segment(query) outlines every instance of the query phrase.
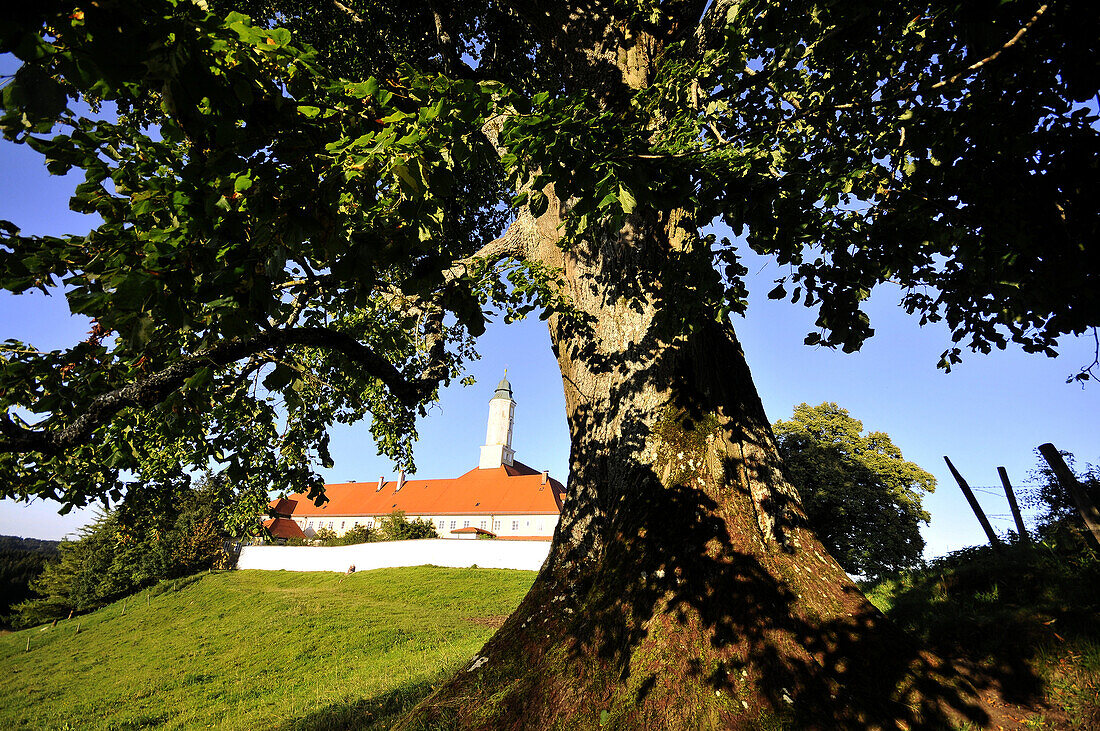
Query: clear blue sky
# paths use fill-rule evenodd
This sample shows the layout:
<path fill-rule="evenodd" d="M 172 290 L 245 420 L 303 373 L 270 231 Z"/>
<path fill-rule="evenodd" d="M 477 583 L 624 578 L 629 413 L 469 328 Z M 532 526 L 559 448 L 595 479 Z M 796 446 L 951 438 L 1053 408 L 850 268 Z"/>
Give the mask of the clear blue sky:
<path fill-rule="evenodd" d="M 1021 486 L 1036 463 L 1034 447 L 1048 441 L 1077 455 L 1079 462 L 1100 462 L 1100 386 L 1066 385 L 1065 378 L 1094 357 L 1092 338 L 1065 342 L 1059 359 L 1026 355 L 1014 349 L 985 356 L 971 355 L 949 375 L 934 368 L 949 341 L 944 328 L 920 327 L 897 307 L 897 292 L 877 292 L 867 307 L 877 334 L 854 355 L 802 345 L 803 336 L 813 329 L 813 311 L 764 297 L 781 271 L 763 260 L 750 261 L 752 293 L 747 317 L 734 320 L 770 419 L 789 418 L 795 404 L 836 401 L 871 429 L 888 432 L 905 455 L 938 477 L 939 489 L 924 502 L 934 518 L 924 532 L 930 556 L 984 541 L 981 530 L 941 459 L 946 453 L 973 486 L 999 485 L 996 466 L 1005 466 L 1014 483 Z M 532 319 L 514 325 L 492 325 L 480 342 L 481 360 L 471 365 L 478 384 L 470 388 L 450 387 L 422 425 L 416 456 L 420 477 L 451 477 L 476 466 L 491 392 L 507 366 L 517 403 L 514 442 L 517 459 L 565 480 L 568 452 L 562 382 L 551 352 L 545 323 Z M 67 211 L 67 199 L 79 178 L 50 177 L 31 150 L 0 141 L 0 219 L 12 220 L 29 233 L 56 234 L 88 230 L 89 219 Z M 63 296 L 0 294 L 0 339 L 17 338 L 41 348 L 61 348 L 85 337 L 87 321 L 69 316 Z M 322 472 L 329 481 L 372 480 L 394 474 L 392 465 L 377 457 L 366 425 L 337 428 L 331 445 L 336 467 Z M 0 534 L 57 539 L 91 520 L 91 510 L 58 517 L 56 505 L 39 501 L 30 505 L 1 501 Z M 1008 511 L 1003 495 L 980 493 L 988 513 L 1005 516 Z M 1007 531 L 1012 521 L 998 518 L 994 525 Z M 11 67 L 0 58 L 0 73 Z"/>

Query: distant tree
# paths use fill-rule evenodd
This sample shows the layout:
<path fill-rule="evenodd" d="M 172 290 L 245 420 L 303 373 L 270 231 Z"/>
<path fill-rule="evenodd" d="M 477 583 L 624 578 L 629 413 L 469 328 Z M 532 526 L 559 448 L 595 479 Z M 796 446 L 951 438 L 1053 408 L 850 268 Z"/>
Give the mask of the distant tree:
<path fill-rule="evenodd" d="M 929 516 L 922 506 L 921 493 L 934 491 L 936 482 L 934 477 L 914 463 L 904 460 L 900 450 L 884 432 L 863 433 L 863 424 L 833 402 L 812 407 L 804 403 L 795 408 L 791 421 L 776 421 L 774 428 L 789 477 L 801 496 L 809 521 L 823 543 L 848 573 L 874 578 L 919 564 L 924 546 L 918 524 L 928 522 Z"/>
<path fill-rule="evenodd" d="M 325 527 L 320 527 L 315 533 L 312 539 L 313 543 L 327 546 L 336 545 L 339 538 L 333 529 Z"/>
<path fill-rule="evenodd" d="M 48 565 L 29 587 L 39 596 L 16 604 L 12 623 L 27 626 L 66 616 L 72 611 L 83 612 L 95 609 L 164 579 L 178 578 L 213 568 L 224 568 L 226 564 L 223 542 L 228 533 L 220 516 L 237 511 L 231 504 L 234 493 L 222 480 L 205 475 L 192 486 L 189 478 L 158 490 L 136 491 L 125 499 L 117 509 L 101 512 L 93 522 L 80 531 L 78 540 L 62 542 L 59 547 L 59 560 Z"/>
<path fill-rule="evenodd" d="M 57 560 L 59 553 L 58 548 L 59 542 L 6 536 L 0 536 L 0 628 L 9 628 L 10 621 L 7 615 L 11 607 L 31 596 L 30 582 L 39 576 L 49 562 Z"/>

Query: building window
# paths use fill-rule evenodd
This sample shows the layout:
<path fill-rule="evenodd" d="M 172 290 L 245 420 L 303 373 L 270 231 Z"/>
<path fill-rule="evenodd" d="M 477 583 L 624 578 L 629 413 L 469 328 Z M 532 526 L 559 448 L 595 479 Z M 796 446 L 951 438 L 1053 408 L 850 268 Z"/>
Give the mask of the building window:
<path fill-rule="evenodd" d="M 544 522 L 545 521 L 542 520 L 538 521 L 538 530 L 543 532 L 544 528 Z"/>
<path fill-rule="evenodd" d="M 345 528 L 346 522 L 347 521 L 342 521 L 341 524 L 341 530 L 343 530 Z"/>
<path fill-rule="evenodd" d="M 514 520 L 513 522 L 512 520 L 512 530 L 514 531 L 518 531 L 519 529 L 520 524 L 518 520 Z"/>
<path fill-rule="evenodd" d="M 333 522 L 331 521 L 329 521 L 328 526 L 329 529 L 332 529 L 333 527 Z"/>
<path fill-rule="evenodd" d="M 471 521 L 467 520 L 463 522 L 463 528 L 469 527 L 470 522 Z"/>
<path fill-rule="evenodd" d="M 312 528 L 313 526 L 313 521 L 309 521 L 307 525 L 307 528 Z"/>
<path fill-rule="evenodd" d="M 374 520 L 370 518 L 367 522 L 367 527 L 369 528 L 373 528 L 374 524 Z"/>
<path fill-rule="evenodd" d="M 456 521 L 452 520 L 451 522 L 450 520 L 450 528 L 453 529 L 456 527 Z"/>
<path fill-rule="evenodd" d="M 487 521 L 483 520 L 481 521 L 480 522 L 479 527 L 482 529 L 486 529 L 487 525 Z"/>
<path fill-rule="evenodd" d="M 497 520 L 494 520 L 493 525 L 493 530 L 495 531 L 499 531 L 501 526 L 501 521 Z"/>

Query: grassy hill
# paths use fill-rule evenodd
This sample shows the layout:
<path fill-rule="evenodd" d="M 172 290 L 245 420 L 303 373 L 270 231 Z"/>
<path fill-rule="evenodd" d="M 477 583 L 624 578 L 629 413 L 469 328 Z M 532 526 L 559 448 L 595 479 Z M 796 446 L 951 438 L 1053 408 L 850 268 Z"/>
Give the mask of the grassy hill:
<path fill-rule="evenodd" d="M 535 577 L 531 572 L 420 567 L 363 572 L 352 575 L 249 571 L 210 573 L 158 586 L 80 618 L 0 636 L 0 722 L 11 728 L 86 729 L 192 728 L 275 729 L 386 728 L 446 676 L 464 666 L 520 600 Z M 1005 715 L 1026 729 L 1100 729 L 1100 562 L 1086 553 L 1056 554 L 1047 547 L 1014 547 L 998 552 L 984 546 L 942 558 L 922 570 L 866 587 L 873 601 L 927 648 L 960 662 L 957 668 L 981 690 L 1005 701 Z"/>
<path fill-rule="evenodd" d="M 347 577 L 332 574 L 247 571 L 210 573 L 153 588 L 85 616 L 47 626 L 0 636 L 0 721 L 9 728 L 92 729 L 184 728 L 273 729 L 382 728 L 423 696 L 433 684 L 469 660 L 507 614 L 513 610 L 534 579 L 533 572 L 420 567 L 360 572 Z"/>
<path fill-rule="evenodd" d="M 1100 559 L 1087 549 L 1055 550 L 1048 544 L 1031 546 L 1016 544 L 996 550 L 988 546 L 965 549 L 933 561 L 928 567 L 865 588 L 870 599 L 913 637 L 943 657 L 955 658 L 961 663 L 954 668 L 969 677 L 979 690 L 994 691 L 1012 707 L 1007 714 L 1032 729 L 1070 729 L 1084 731 L 1100 730 Z"/>

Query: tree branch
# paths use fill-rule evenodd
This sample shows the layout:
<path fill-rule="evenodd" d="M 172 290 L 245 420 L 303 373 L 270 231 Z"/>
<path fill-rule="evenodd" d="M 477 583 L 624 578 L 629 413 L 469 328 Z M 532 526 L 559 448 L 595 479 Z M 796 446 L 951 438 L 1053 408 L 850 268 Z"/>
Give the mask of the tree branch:
<path fill-rule="evenodd" d="M 880 99 L 834 105 L 824 105 L 795 114 L 789 121 L 794 121 L 823 112 L 879 106 L 914 97 L 919 94 L 931 92 L 956 83 L 962 79 L 969 77 L 986 65 L 994 61 L 1005 51 L 1013 46 L 1029 31 L 1048 9 L 1048 5 L 1044 4 L 1038 8 L 1034 15 L 1008 40 L 992 54 L 969 65 L 952 76 L 941 79 L 927 87 L 923 87 L 917 82 L 906 89 Z"/>
<path fill-rule="evenodd" d="M 701 16 L 695 29 L 693 37 L 685 44 L 687 56 L 701 59 L 705 52 L 714 48 L 718 39 L 719 32 L 729 18 L 730 12 L 743 0 L 714 0 Z"/>
<path fill-rule="evenodd" d="M 334 6 L 349 16 L 352 21 L 356 23 L 362 23 L 365 21 L 349 7 L 338 0 L 333 0 Z"/>
<path fill-rule="evenodd" d="M 444 73 L 453 78 L 460 78 L 471 79 L 477 77 L 476 71 L 463 61 L 456 48 L 456 39 L 449 27 L 450 16 L 445 16 L 438 0 L 431 0 L 429 3 L 433 17 L 436 35 L 444 68 Z"/>
<path fill-rule="evenodd" d="M 418 403 L 439 381 L 423 376 L 411 382 L 387 360 L 354 338 L 344 333 L 323 327 L 309 327 L 273 331 L 246 338 L 229 340 L 219 343 L 196 355 L 188 356 L 156 373 L 94 398 L 82 410 L 79 416 L 63 427 L 54 430 L 27 428 L 16 423 L 8 413 L 0 417 L 0 453 L 25 452 L 33 451 L 53 455 L 84 443 L 96 428 L 108 422 L 110 418 L 123 409 L 133 407 L 149 407 L 159 403 L 203 368 L 222 368 L 243 358 L 272 349 L 290 346 L 307 346 L 341 353 L 371 376 L 382 381 L 399 401 L 410 406 Z"/>

